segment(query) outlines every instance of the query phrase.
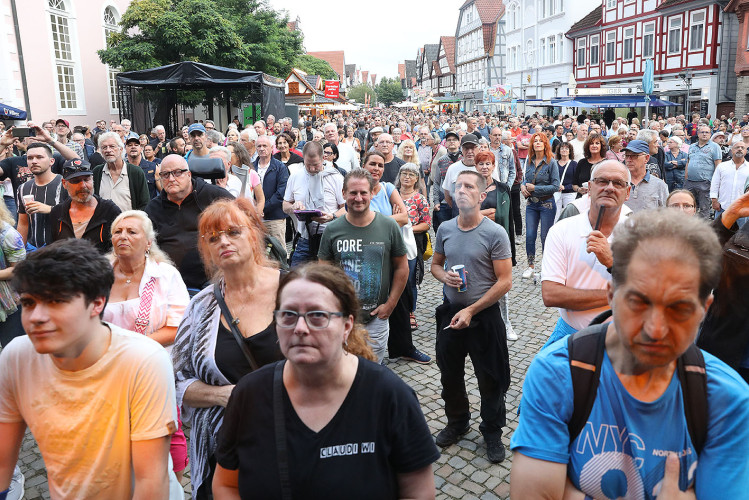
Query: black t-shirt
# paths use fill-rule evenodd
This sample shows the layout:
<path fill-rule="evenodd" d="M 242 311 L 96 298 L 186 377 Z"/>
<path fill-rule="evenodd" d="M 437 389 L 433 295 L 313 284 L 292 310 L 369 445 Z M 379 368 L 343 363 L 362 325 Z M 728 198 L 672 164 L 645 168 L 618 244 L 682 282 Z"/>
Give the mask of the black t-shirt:
<path fill-rule="evenodd" d="M 0 175 L 0 181 L 10 177 L 13 188 L 13 194 L 17 193 L 18 187 L 25 182 L 33 178 L 33 175 L 27 165 L 27 160 L 25 155 L 23 156 L 10 157 L 0 161 L 0 167 L 2 170 L 2 175 Z M 51 169 L 55 174 L 61 174 L 65 159 L 58 153 L 53 153 L 55 161 Z"/>
<path fill-rule="evenodd" d="M 499 181 L 493 180 L 493 184 L 495 189 L 487 192 L 485 198 L 482 202 L 480 206 L 480 210 L 493 209 L 497 209 L 497 190 L 499 185 Z"/>
<path fill-rule="evenodd" d="M 398 499 L 397 474 L 416 471 L 434 462 L 439 456 L 414 391 L 390 370 L 360 358 L 357 372 L 351 388 L 338 411 L 328 424 L 317 433 L 309 429 L 294 411 L 285 388 L 283 394 L 291 489 L 293 498 L 353 499 Z M 217 461 L 224 469 L 239 470 L 239 490 L 241 498 L 281 498 L 276 451 L 273 411 L 273 386 L 274 364 L 262 368 L 243 378 L 232 392 L 218 440 Z"/>
<path fill-rule="evenodd" d="M 395 183 L 396 179 L 398 178 L 400 167 L 405 164 L 405 161 L 399 158 L 394 156 L 393 160 L 392 160 L 384 165 L 384 171 L 382 175 L 381 181 L 386 182 Z"/>
<path fill-rule="evenodd" d="M 19 214 L 26 214 L 26 207 L 22 197 L 25 195 L 33 195 L 35 201 L 43 203 L 52 207 L 64 201 L 68 198 L 68 192 L 61 186 L 62 176 L 57 174 L 54 179 L 45 185 L 40 186 L 36 184 L 33 178 L 20 186 L 17 192 L 16 201 Z M 42 247 L 53 242 L 52 235 L 52 220 L 50 214 L 44 214 L 38 213 L 36 214 L 28 215 L 28 223 L 27 242 L 37 248 Z"/>
<path fill-rule="evenodd" d="M 232 384 L 236 384 L 242 377 L 252 371 L 250 364 L 239 347 L 235 338 L 231 331 L 224 326 L 222 322 L 219 322 L 215 353 L 215 359 L 217 367 L 221 372 Z M 262 331 L 243 340 L 250 350 L 259 366 L 262 366 L 283 359 L 279 346 L 274 322 Z"/>

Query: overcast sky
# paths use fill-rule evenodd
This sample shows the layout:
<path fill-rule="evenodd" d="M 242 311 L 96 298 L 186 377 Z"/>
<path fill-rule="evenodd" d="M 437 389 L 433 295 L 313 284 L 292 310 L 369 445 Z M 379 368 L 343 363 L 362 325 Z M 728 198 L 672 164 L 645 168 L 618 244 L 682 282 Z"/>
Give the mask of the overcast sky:
<path fill-rule="evenodd" d="M 323 2 L 312 0 L 270 0 L 270 4 L 275 10 L 288 10 L 291 21 L 299 17 L 306 51 L 317 51 L 345 50 L 345 64 L 356 64 L 356 68 L 376 73 L 378 82 L 382 76 L 396 77 L 399 63 L 407 59 L 415 59 L 418 47 L 428 43 L 438 43 L 441 35 L 454 35 L 460 6 L 465 0 L 442 0 L 433 3 L 407 0 L 383 0 L 372 2 Z"/>

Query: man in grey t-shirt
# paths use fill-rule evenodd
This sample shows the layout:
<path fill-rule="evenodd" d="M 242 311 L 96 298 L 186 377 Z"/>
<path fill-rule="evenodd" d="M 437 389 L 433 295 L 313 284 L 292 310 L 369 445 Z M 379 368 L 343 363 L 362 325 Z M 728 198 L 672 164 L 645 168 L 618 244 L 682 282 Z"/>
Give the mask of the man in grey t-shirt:
<path fill-rule="evenodd" d="M 458 217 L 444 222 L 437 233 L 431 270 L 434 277 L 444 283 L 445 303 L 437 308 L 437 335 L 436 348 L 437 362 L 441 372 L 442 395 L 448 424 L 436 437 L 436 443 L 443 447 L 456 443 L 470 429 L 470 409 L 464 379 L 465 356 L 469 354 L 473 363 L 480 391 L 482 423 L 479 428 L 485 439 L 488 459 L 496 464 L 505 458 L 505 451 L 501 442 L 502 428 L 506 423 L 504 397 L 510 383 L 509 362 L 505 329 L 497 301 L 510 290 L 512 278 L 511 249 L 509 237 L 503 227 L 481 215 L 480 206 L 485 197 L 486 182 L 476 171 L 463 171 L 458 174 L 455 183 L 454 207 L 458 208 Z M 462 279 L 458 273 L 444 268 L 450 269 L 457 265 L 464 265 L 466 281 L 465 291 L 461 292 Z"/>

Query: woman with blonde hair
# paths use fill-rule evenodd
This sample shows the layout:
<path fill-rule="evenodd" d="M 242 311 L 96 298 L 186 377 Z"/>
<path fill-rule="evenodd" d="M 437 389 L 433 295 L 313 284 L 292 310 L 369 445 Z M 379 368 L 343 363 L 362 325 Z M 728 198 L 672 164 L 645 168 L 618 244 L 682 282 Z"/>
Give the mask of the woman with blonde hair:
<path fill-rule="evenodd" d="M 112 263 L 115 278 L 103 316 L 103 320 L 128 330 L 148 336 L 170 350 L 185 309 L 189 301 L 189 294 L 179 272 L 165 253 L 158 247 L 153 226 L 146 213 L 138 210 L 122 212 L 111 225 L 112 251 L 109 256 Z M 172 435 L 170 450 L 175 474 L 179 481 L 188 463 L 186 439 L 180 423 L 177 432 Z"/>
<path fill-rule="evenodd" d="M 432 499 L 436 495 L 432 465 L 439 455 L 414 392 L 390 370 L 376 363 L 363 326 L 356 321 L 360 308 L 353 284 L 342 269 L 327 264 L 313 263 L 294 268 L 283 278 L 277 292 L 274 316 L 281 350 L 287 359 L 246 376 L 236 387 L 227 406 L 218 444 L 214 492 L 216 500 L 247 498 L 304 498 L 334 491 L 337 498 L 399 498 Z"/>
<path fill-rule="evenodd" d="M 192 299 L 179 326 L 172 355 L 175 371 L 177 403 L 186 421 L 191 422 L 190 458 L 193 497 L 197 499 L 210 498 L 212 477 L 215 464 L 216 438 L 224 415 L 224 410 L 235 384 L 245 375 L 266 364 L 282 359 L 273 314 L 280 275 L 279 268 L 269 260 L 266 254 L 264 226 L 250 201 L 244 197 L 233 200 L 218 200 L 204 210 L 198 222 L 198 248 L 208 275 L 213 276 L 214 285 L 204 289 Z"/>
<path fill-rule="evenodd" d="M 420 161 L 417 148 L 414 141 L 410 139 L 407 139 L 402 141 L 398 148 L 396 156 L 407 163 L 412 163 L 416 165 L 420 165 Z M 420 174 L 417 184 L 418 192 L 425 196 L 426 196 L 426 186 L 422 177 Z"/>

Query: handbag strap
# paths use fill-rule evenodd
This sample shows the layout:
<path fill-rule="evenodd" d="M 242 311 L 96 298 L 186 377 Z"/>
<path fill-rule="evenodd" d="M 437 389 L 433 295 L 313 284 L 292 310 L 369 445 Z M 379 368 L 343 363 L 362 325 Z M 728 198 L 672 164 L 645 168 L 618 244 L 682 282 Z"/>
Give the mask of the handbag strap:
<path fill-rule="evenodd" d="M 155 286 L 156 277 L 151 277 L 144 287 L 140 297 L 140 302 L 138 312 L 135 321 L 135 331 L 140 334 L 145 334 L 146 329 L 150 322 L 151 312 L 151 308 L 153 300 L 153 290 Z"/>
<path fill-rule="evenodd" d="M 283 395 L 283 370 L 285 362 L 282 360 L 276 364 L 274 371 L 273 390 L 274 426 L 278 469 L 281 485 L 281 498 L 284 500 L 292 500 L 288 458 L 288 454 L 285 427 L 285 417 Z"/>
<path fill-rule="evenodd" d="M 560 180 L 560 184 L 563 184 L 564 179 L 567 170 L 572 161 L 573 160 L 569 159 L 564 169 Z"/>
<path fill-rule="evenodd" d="M 214 295 L 223 315 L 230 327 L 230 330 L 253 371 L 259 368 L 259 366 L 252 353 L 249 348 L 243 340 L 243 338 L 237 327 L 239 320 L 233 318 L 224 299 L 219 283 L 214 283 Z"/>

